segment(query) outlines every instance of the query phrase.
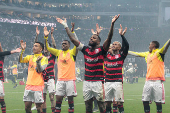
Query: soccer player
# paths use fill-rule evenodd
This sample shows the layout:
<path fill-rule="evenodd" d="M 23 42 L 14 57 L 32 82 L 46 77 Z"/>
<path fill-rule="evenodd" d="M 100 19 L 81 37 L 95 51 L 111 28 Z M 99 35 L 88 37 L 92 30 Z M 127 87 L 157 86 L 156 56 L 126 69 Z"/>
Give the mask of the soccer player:
<path fill-rule="evenodd" d="M 89 46 L 86 46 L 76 39 L 69 29 L 67 24 L 66 19 L 64 20 L 57 18 L 57 21 L 64 26 L 69 37 L 72 43 L 84 54 L 85 68 L 85 80 L 83 83 L 83 95 L 86 107 L 86 113 L 92 113 L 93 103 L 93 98 L 94 96 L 97 100 L 99 108 L 101 113 L 105 113 L 104 94 L 103 96 L 104 86 L 103 87 L 104 80 L 103 67 L 104 57 L 105 56 L 109 48 L 113 34 L 113 29 L 115 21 L 120 17 L 116 15 L 115 16 L 112 20 L 111 25 L 111 27 L 108 36 L 103 45 L 104 46 L 100 46 L 101 39 L 99 36 L 99 34 L 101 30 L 98 25 L 97 23 L 96 25 L 97 31 L 96 33 L 98 34 L 93 34 L 90 39 L 89 42 Z"/>
<path fill-rule="evenodd" d="M 42 73 L 45 68 L 47 67 L 48 63 L 48 59 L 42 55 L 42 52 L 44 48 L 44 45 L 40 42 L 38 42 L 34 43 L 33 50 L 34 55 L 27 55 L 27 56 L 23 58 L 23 54 L 26 48 L 26 42 L 22 42 L 24 41 L 22 39 L 20 42 L 22 50 L 19 60 L 20 63 L 29 63 L 28 70 L 28 75 L 25 90 L 23 100 L 25 104 L 25 109 L 26 113 L 31 113 L 31 106 L 33 101 L 36 105 L 37 111 L 38 113 L 42 113 L 42 106 L 44 101 L 43 97 L 44 81 Z"/>
<path fill-rule="evenodd" d="M 14 88 L 18 87 L 17 86 L 17 82 L 16 82 L 18 75 L 17 64 L 18 63 L 14 61 L 13 64 L 14 65 L 10 68 L 12 71 L 12 78 L 11 79 L 14 85 L 13 89 Z"/>
<path fill-rule="evenodd" d="M 4 93 L 4 88 L 3 84 L 4 80 L 3 68 L 4 60 L 5 56 L 8 55 L 15 53 L 19 53 L 21 50 L 21 48 L 17 48 L 16 50 L 8 51 L 4 51 L 3 53 L 2 47 L 0 42 L 0 102 L 2 113 L 6 113 L 6 105 L 4 99 L 5 91 Z"/>
<path fill-rule="evenodd" d="M 48 51 L 47 50 L 45 45 L 44 50 L 44 56 L 48 58 L 48 64 L 46 68 L 43 72 L 44 82 L 43 96 L 44 98 L 43 109 L 43 113 L 46 113 L 46 107 L 47 109 L 46 101 L 47 89 L 49 93 L 49 97 L 51 102 L 51 107 L 52 113 L 54 113 L 55 107 L 54 95 L 55 93 L 55 82 L 54 67 L 56 56 L 52 54 Z M 51 36 L 52 44 L 53 48 L 56 48 L 56 44 L 53 36 L 54 29 L 55 28 L 51 27 Z M 40 30 L 38 30 L 38 25 L 36 28 L 36 33 L 35 42 L 39 41 L 38 40 L 38 36 L 40 32 Z M 33 106 L 32 110 L 34 108 Z M 50 46 L 50 43 L 49 44 Z"/>
<path fill-rule="evenodd" d="M 107 52 L 107 53 L 104 64 L 105 68 L 105 95 L 106 109 L 106 113 L 112 113 L 111 105 L 114 100 L 116 101 L 113 104 L 113 113 L 117 113 L 117 105 L 118 103 L 119 113 L 124 113 L 123 102 L 124 104 L 123 86 L 123 80 L 122 69 L 124 61 L 128 53 L 129 47 L 129 45 L 124 35 L 127 29 L 128 28 L 125 28 L 124 32 L 120 23 L 119 35 L 120 33 L 122 40 L 122 46 L 121 48 L 121 43 L 117 41 L 113 42 L 112 47 L 111 45 L 111 50 Z"/>
<path fill-rule="evenodd" d="M 55 92 L 56 98 L 56 102 L 55 113 L 60 113 L 61 111 L 61 107 L 62 101 L 64 96 L 67 96 L 68 98 L 69 109 L 68 110 L 69 113 L 73 113 L 74 111 L 74 102 L 73 97 L 77 96 L 77 94 L 75 82 L 76 78 L 75 73 L 75 64 L 76 56 L 78 51 L 76 50 L 76 46 L 74 46 L 74 48 L 70 50 L 70 42 L 68 40 L 64 40 L 62 43 L 62 50 L 51 48 L 48 45 L 47 41 L 49 33 L 49 32 L 45 26 L 44 28 L 44 33 L 46 41 L 46 47 L 49 52 L 57 57 L 58 71 L 58 79 L 56 85 L 56 94 Z M 72 34 L 74 35 L 73 32 Z"/>
<path fill-rule="evenodd" d="M 47 89 L 49 93 L 49 97 L 51 102 L 51 107 L 52 113 L 54 113 L 55 109 L 55 102 L 54 98 L 55 90 L 55 81 L 54 68 L 56 56 L 52 54 L 47 50 L 46 46 L 45 45 L 44 52 L 44 57 L 45 55 L 48 59 L 48 64 L 46 68 L 43 73 L 44 79 L 44 83 L 45 81 L 44 86 L 45 86 L 43 92 L 44 99 L 43 108 L 43 113 L 46 113 L 46 109 L 47 105 L 46 106 L 46 101 Z M 56 48 L 56 44 L 53 36 L 54 29 L 55 28 L 51 27 L 51 33 L 52 47 L 55 48 Z M 51 45 L 50 42 L 49 45 Z"/>
<path fill-rule="evenodd" d="M 165 81 L 164 70 L 164 58 L 165 54 L 167 51 L 170 44 L 170 38 L 164 45 L 160 50 L 159 47 L 159 43 L 158 41 L 154 41 L 150 42 L 149 49 L 149 51 L 145 52 L 137 52 L 129 51 L 128 54 L 139 57 L 144 57 L 147 63 L 147 71 L 145 84 L 143 90 L 142 99 L 144 108 L 144 112 L 146 113 L 150 113 L 150 109 L 149 102 L 151 101 L 155 101 L 157 108 L 157 113 L 162 113 L 162 103 L 165 103 L 165 99 L 164 86 L 163 81 Z"/>

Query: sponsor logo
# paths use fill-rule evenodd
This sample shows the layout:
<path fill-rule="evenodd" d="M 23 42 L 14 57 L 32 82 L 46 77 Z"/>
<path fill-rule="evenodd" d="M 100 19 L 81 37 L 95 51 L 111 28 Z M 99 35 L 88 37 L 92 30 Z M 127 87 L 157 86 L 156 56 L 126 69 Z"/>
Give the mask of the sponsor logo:
<path fill-rule="evenodd" d="M 97 62 L 98 60 L 98 58 L 87 58 L 87 62 Z"/>

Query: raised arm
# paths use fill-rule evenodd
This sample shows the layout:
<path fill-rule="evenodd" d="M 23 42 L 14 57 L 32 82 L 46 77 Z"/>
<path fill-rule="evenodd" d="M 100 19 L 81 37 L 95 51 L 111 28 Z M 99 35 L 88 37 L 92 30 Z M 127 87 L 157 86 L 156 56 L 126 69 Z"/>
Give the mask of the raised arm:
<path fill-rule="evenodd" d="M 58 49 L 55 49 L 48 46 L 48 41 L 47 41 L 50 30 L 48 32 L 47 27 L 44 27 L 44 33 L 45 45 L 48 51 L 52 54 L 56 56 L 57 56 L 57 55 L 59 51 Z"/>
<path fill-rule="evenodd" d="M 3 52 L 2 47 L 0 42 L 0 52 Z"/>
<path fill-rule="evenodd" d="M 124 55 L 127 55 L 128 53 L 129 48 L 129 44 L 125 37 L 124 36 L 125 33 L 127 29 L 127 26 L 123 32 L 123 29 L 121 23 L 120 25 L 119 34 L 121 35 L 122 39 L 122 46 L 121 50 L 123 51 Z"/>
<path fill-rule="evenodd" d="M 57 22 L 58 22 L 63 25 L 66 30 L 66 31 L 68 35 L 68 36 L 73 44 L 77 47 L 78 47 L 80 42 L 78 42 L 80 41 L 76 39 L 74 35 L 70 30 L 68 27 L 66 19 L 64 20 L 63 20 L 59 18 L 57 18 Z"/>
<path fill-rule="evenodd" d="M 34 43 L 38 41 L 38 36 L 40 32 L 40 30 L 38 30 L 38 25 L 36 28 L 36 36 L 34 42 Z"/>
<path fill-rule="evenodd" d="M 128 51 L 128 54 L 133 56 L 140 57 L 145 57 L 150 53 L 148 52 L 140 52 Z"/>
<path fill-rule="evenodd" d="M 74 35 L 77 40 L 78 40 L 78 38 L 75 32 L 74 33 L 74 29 L 75 23 L 72 23 L 71 21 L 71 27 L 72 25 L 71 31 Z M 78 48 L 77 50 L 74 46 L 73 51 L 74 54 L 75 52 L 75 57 L 78 53 Z M 74 48 L 75 48 L 75 49 L 74 50 Z"/>
<path fill-rule="evenodd" d="M 112 20 L 110 30 L 108 36 L 108 37 L 105 41 L 103 45 L 105 50 L 108 51 L 111 41 L 113 34 L 113 30 L 114 24 L 119 17 L 121 15 L 115 15 L 115 16 Z"/>
<path fill-rule="evenodd" d="M 120 27 L 119 31 L 121 28 L 123 32 L 122 33 L 123 37 L 124 36 L 127 30 L 127 27 L 125 27 L 124 32 L 120 23 Z M 125 46 L 123 39 L 122 41 L 122 46 L 120 51 L 122 51 Z"/>
<path fill-rule="evenodd" d="M 19 57 L 19 62 L 22 63 L 27 63 L 28 62 L 27 58 L 23 58 L 23 55 L 25 51 L 26 47 L 26 42 L 23 42 L 23 40 L 21 40 L 20 43 L 22 49 L 21 53 Z"/>
<path fill-rule="evenodd" d="M 54 29 L 55 28 L 51 27 L 51 36 L 52 44 L 53 48 L 56 48 L 56 44 L 53 36 Z"/>
<path fill-rule="evenodd" d="M 159 53 L 165 54 L 167 51 L 170 45 L 170 38 L 159 51 Z"/>

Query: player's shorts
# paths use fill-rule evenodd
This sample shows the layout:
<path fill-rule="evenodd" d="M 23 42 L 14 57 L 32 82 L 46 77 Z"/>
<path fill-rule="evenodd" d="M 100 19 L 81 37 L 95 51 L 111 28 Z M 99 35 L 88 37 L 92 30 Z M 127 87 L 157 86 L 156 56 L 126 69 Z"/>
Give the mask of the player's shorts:
<path fill-rule="evenodd" d="M 113 101 L 114 100 L 118 102 L 124 102 L 124 100 L 123 87 L 122 82 L 106 82 L 104 86 L 105 86 L 105 101 Z"/>
<path fill-rule="evenodd" d="M 83 93 L 84 101 L 90 100 L 90 99 L 94 97 L 99 101 L 105 102 L 104 101 L 104 86 L 102 82 L 100 81 L 84 81 L 83 84 Z"/>
<path fill-rule="evenodd" d="M 4 88 L 3 81 L 0 80 L 0 97 L 6 96 L 5 95 Z"/>
<path fill-rule="evenodd" d="M 25 89 L 23 100 L 24 101 L 30 101 L 36 103 L 43 103 L 44 102 L 43 95 L 43 91 L 37 91 L 27 90 Z"/>
<path fill-rule="evenodd" d="M 77 96 L 77 94 L 75 80 L 70 80 L 72 81 L 57 81 L 56 86 L 56 91 L 55 95 L 64 96 Z"/>
<path fill-rule="evenodd" d="M 164 105 L 165 101 L 165 93 L 164 84 L 160 81 L 162 80 L 148 80 L 150 81 L 146 81 L 143 89 L 142 100 L 143 101 L 154 101 L 156 102 L 163 103 Z"/>
<path fill-rule="evenodd" d="M 44 82 L 44 86 L 43 93 L 47 93 L 47 89 L 49 93 L 55 93 L 55 83 L 54 79 L 50 79 L 46 82 Z"/>

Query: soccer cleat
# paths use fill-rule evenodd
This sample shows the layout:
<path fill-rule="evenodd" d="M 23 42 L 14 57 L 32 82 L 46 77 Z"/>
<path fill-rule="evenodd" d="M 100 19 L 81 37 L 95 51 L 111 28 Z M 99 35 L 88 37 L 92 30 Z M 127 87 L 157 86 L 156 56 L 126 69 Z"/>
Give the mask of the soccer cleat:
<path fill-rule="evenodd" d="M 36 106 L 34 106 L 30 109 L 33 110 L 37 110 Z"/>
<path fill-rule="evenodd" d="M 93 112 L 95 112 L 99 111 L 97 107 L 94 107 Z"/>

